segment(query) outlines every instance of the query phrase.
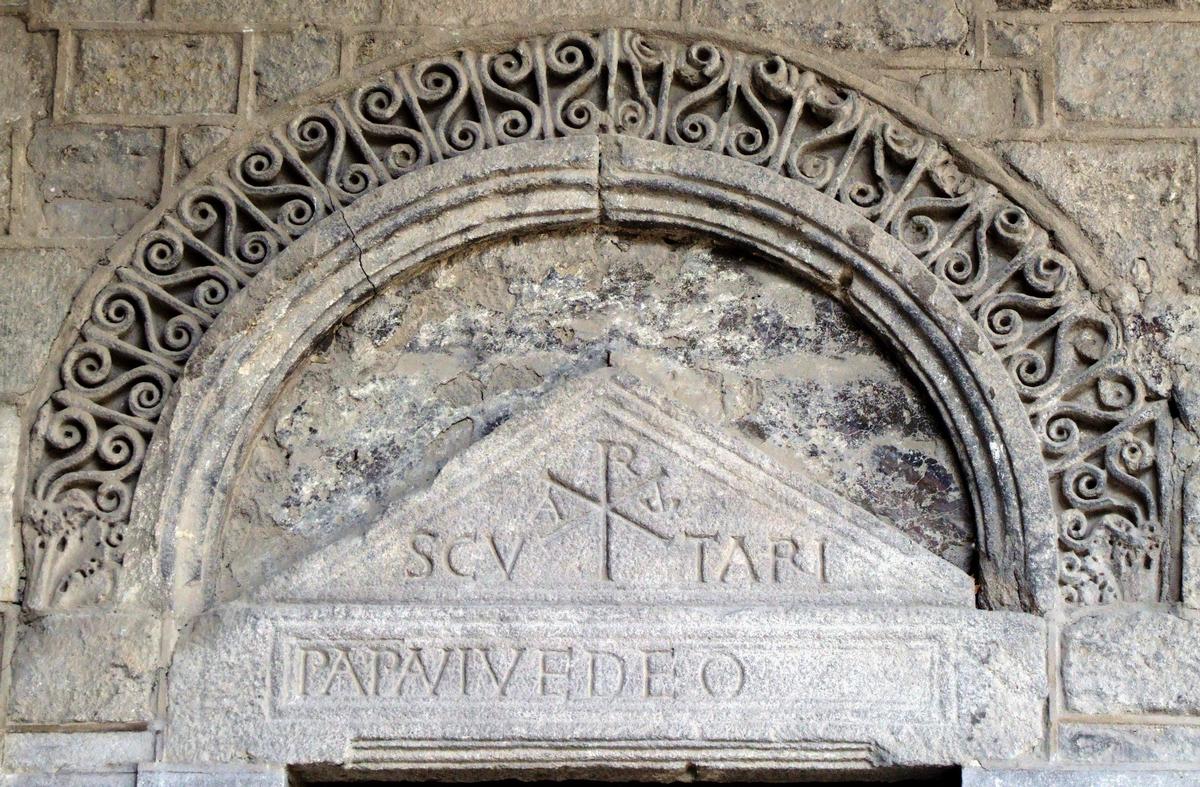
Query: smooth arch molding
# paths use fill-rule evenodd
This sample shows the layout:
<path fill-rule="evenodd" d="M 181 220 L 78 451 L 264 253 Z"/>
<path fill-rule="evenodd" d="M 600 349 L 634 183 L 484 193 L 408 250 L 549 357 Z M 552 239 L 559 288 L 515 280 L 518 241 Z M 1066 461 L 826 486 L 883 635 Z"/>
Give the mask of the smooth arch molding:
<path fill-rule="evenodd" d="M 193 177 L 180 199 L 160 207 L 118 251 L 121 263 L 95 288 L 89 312 L 47 386 L 31 445 L 24 516 L 27 574 L 25 604 L 35 610 L 120 601 L 122 572 L 157 570 L 166 602 L 187 616 L 212 599 L 211 562 L 229 487 L 251 433 L 276 387 L 316 338 L 384 281 L 465 244 L 501 234 L 587 221 L 688 227 L 748 245 L 826 287 L 882 333 L 924 382 L 950 428 L 975 504 L 984 598 L 989 605 L 1047 612 L 1059 605 L 1159 599 L 1170 585 L 1170 477 L 1164 457 L 1171 422 L 1164 401 L 1151 401 L 1139 372 L 1128 363 L 1118 325 L 1091 304 L 1071 254 L 1054 244 L 1037 205 L 1020 205 L 953 157 L 938 139 L 918 132 L 871 99 L 777 54 L 745 51 L 660 31 L 613 29 L 556 34 L 399 65 L 296 114 Z"/>

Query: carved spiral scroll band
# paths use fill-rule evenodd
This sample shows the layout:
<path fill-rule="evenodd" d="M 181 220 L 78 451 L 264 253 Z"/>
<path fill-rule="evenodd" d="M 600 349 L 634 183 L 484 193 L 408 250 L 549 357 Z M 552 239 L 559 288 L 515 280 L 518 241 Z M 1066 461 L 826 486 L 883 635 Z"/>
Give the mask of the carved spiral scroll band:
<path fill-rule="evenodd" d="M 204 182 L 193 188 L 133 245 L 133 256 L 95 298 L 88 322 L 60 365 L 60 388 L 44 403 L 34 444 L 25 522 L 31 607 L 93 603 L 121 565 L 123 536 L 146 448 L 184 365 L 211 324 L 237 293 L 288 246 L 330 215 L 389 182 L 440 161 L 498 146 L 579 134 L 621 134 L 733 157 L 820 192 L 898 239 L 965 309 L 1005 365 L 1043 445 L 1048 487 L 1060 507 L 1061 595 L 1073 604 L 1158 596 L 1162 581 L 1166 469 L 1156 458 L 1170 426 L 1146 391 L 1135 371 L 1122 366 L 1116 324 L 1084 299 L 1074 264 L 1031 217 L 993 186 L 966 172 L 936 139 L 918 132 L 867 98 L 777 55 L 743 52 L 706 41 L 683 41 L 637 30 L 570 31 L 485 51 L 465 50 L 392 68 L 335 99 L 300 112 L 236 153 Z"/>

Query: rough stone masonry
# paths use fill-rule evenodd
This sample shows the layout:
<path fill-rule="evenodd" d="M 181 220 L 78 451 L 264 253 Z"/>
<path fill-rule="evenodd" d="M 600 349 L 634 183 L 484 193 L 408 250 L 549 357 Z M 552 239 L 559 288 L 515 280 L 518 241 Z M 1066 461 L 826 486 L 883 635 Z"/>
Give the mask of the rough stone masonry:
<path fill-rule="evenodd" d="M 1200 7 L 1189 0 L 620 0 L 415 4 L 406 0 L 0 0 L 0 601 L 2 617 L 0 780 L 5 784 L 222 785 L 377 779 L 957 779 L 972 784 L 1200 784 L 1200 561 L 1196 493 L 1200 218 Z"/>

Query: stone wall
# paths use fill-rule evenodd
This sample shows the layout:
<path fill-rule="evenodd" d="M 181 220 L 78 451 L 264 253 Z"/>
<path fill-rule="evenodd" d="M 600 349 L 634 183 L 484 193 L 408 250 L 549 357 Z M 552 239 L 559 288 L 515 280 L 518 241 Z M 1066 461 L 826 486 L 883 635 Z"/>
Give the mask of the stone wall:
<path fill-rule="evenodd" d="M 105 248 L 130 229 L 211 151 L 261 116 L 292 105 L 307 90 L 420 44 L 453 43 L 456 30 L 496 24 L 513 30 L 560 15 L 608 22 L 667 21 L 763 37 L 805 47 L 932 115 L 950 135 L 988 149 L 1019 176 L 1028 179 L 1094 245 L 1102 267 L 1089 271 L 1091 287 L 1121 318 L 1159 394 L 1171 392 L 1184 427 L 1194 428 L 1200 416 L 1200 287 L 1197 214 L 1200 152 L 1200 5 L 1190 0 L 614 0 L 443 2 L 434 6 L 403 0 L 0 0 L 0 211 L 0 511 L 0 597 L 7 603 L 2 685 L 9 694 L 5 768 L 45 767 L 49 750 L 67 765 L 106 749 L 115 763 L 149 759 L 159 704 L 158 627 L 134 615 L 100 625 L 53 618 L 17 625 L 18 578 L 14 500 L 23 488 L 22 448 L 43 381 L 66 345 L 55 346 L 75 293 L 105 259 Z M 1200 602 L 1195 576 L 1185 564 L 1179 604 L 1092 612 L 1053 625 L 1062 640 L 1045 755 L 1062 762 L 1200 761 L 1200 630 L 1188 607 Z M 104 687 L 61 685 L 56 675 L 97 659 L 100 650 L 109 673 Z M 1185 476 L 1197 451 L 1189 430 L 1176 433 L 1176 471 Z M 99 737 L 81 754 L 83 744 L 46 742 L 47 732 L 81 729 Z M 1184 489 L 1184 506 L 1195 507 L 1194 492 Z"/>

